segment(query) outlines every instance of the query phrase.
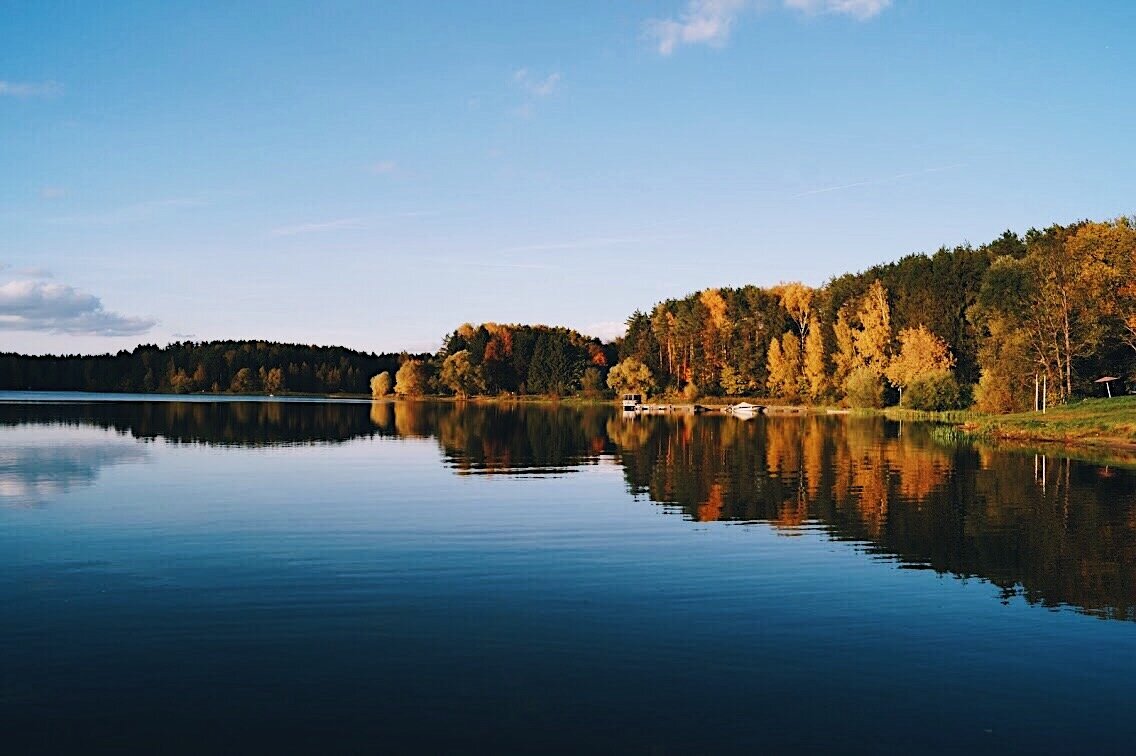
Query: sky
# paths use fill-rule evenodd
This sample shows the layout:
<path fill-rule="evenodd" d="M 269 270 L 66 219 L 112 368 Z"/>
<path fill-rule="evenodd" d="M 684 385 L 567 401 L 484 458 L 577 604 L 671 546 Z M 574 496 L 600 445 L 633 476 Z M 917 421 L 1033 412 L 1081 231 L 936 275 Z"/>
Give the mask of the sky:
<path fill-rule="evenodd" d="M 632 311 L 706 288 L 799 280 L 812 285 L 910 254 L 1084 218 L 1105 219 L 1136 213 L 1135 3 L 1028 0 L 629 0 L 405 2 L 6 2 L 0 24 L 0 352 L 98 353 L 181 340 L 259 339 L 384 351 L 432 351 L 463 321 L 562 324 L 602 338 L 615 337 Z"/>

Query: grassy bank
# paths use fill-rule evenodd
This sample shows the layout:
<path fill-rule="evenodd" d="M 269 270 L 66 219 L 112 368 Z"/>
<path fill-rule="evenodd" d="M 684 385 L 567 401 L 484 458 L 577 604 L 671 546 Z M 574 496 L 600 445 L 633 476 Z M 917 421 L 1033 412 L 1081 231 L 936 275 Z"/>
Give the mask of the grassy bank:
<path fill-rule="evenodd" d="M 926 420 L 954 424 L 966 435 L 979 438 L 1123 447 L 1128 446 L 1136 448 L 1136 395 L 1108 399 L 1087 399 L 1079 402 L 1049 408 L 1046 413 L 1032 412 L 1003 415 L 990 415 L 967 411 L 939 413 L 923 413 L 901 410 L 886 411 L 888 418 L 908 420 Z"/>

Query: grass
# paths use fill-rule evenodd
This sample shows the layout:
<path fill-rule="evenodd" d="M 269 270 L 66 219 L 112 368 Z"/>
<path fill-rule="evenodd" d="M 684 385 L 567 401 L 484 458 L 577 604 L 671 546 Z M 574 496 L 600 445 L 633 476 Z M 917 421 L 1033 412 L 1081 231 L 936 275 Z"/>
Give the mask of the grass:
<path fill-rule="evenodd" d="M 1079 402 L 1050 408 L 1045 414 L 1033 412 L 996 416 L 992 415 L 980 416 L 963 422 L 963 429 L 975 431 L 998 438 L 1099 444 L 1104 445 L 1136 445 L 1136 395 L 1108 399 L 1086 399 Z"/>
<path fill-rule="evenodd" d="M 1045 413 L 1031 412 L 1001 415 L 993 415 L 970 411 L 928 412 L 894 409 L 885 410 L 886 417 L 897 420 L 927 421 L 954 425 L 957 438 L 1009 440 L 1120 447 L 1136 446 L 1136 395 L 1108 399 L 1086 399 L 1078 402 L 1052 407 Z"/>

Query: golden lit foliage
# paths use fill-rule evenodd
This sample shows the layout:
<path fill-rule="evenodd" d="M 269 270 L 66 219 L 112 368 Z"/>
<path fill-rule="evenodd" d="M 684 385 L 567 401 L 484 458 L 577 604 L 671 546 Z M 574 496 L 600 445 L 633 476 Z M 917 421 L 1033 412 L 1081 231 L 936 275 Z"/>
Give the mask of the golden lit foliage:
<path fill-rule="evenodd" d="M 833 327 L 837 350 L 833 357 L 834 368 L 833 377 L 834 386 L 842 387 L 852 371 L 861 366 L 856 350 L 852 320 L 854 316 L 854 303 L 846 303 L 838 312 L 836 321 Z"/>
<path fill-rule="evenodd" d="M 819 401 L 829 393 L 829 371 L 825 351 L 824 337 L 820 328 L 811 328 L 806 336 L 802 369 L 803 387 L 812 401 Z"/>
<path fill-rule="evenodd" d="M 796 335 L 790 331 L 785 333 L 781 339 L 774 338 L 770 342 L 767 354 L 767 386 L 772 394 L 777 397 L 794 399 L 798 397 L 801 373 L 800 354 L 800 342 Z"/>
<path fill-rule="evenodd" d="M 719 290 L 710 288 L 702 291 L 699 296 L 700 301 L 707 311 L 707 322 L 710 328 L 720 333 L 728 331 L 730 327 L 730 322 L 727 316 L 727 305 Z"/>
<path fill-rule="evenodd" d="M 1121 340 L 1136 351 L 1136 220 L 1122 217 L 1110 222 L 1091 222 L 1081 225 L 1067 241 L 1065 246 L 1073 259 L 1080 261 L 1081 277 L 1086 279 L 1084 287 L 1090 295 L 1095 295 L 1093 302 L 1101 314 L 1115 319 Z"/>
<path fill-rule="evenodd" d="M 423 395 L 426 388 L 426 374 L 424 364 L 418 360 L 406 360 L 397 371 L 395 378 L 395 393 L 404 397 L 414 397 Z"/>
<path fill-rule="evenodd" d="M 617 393 L 645 393 L 650 388 L 652 380 L 650 369 L 636 358 L 629 357 L 612 367 L 608 374 L 607 381 L 608 386 Z"/>
<path fill-rule="evenodd" d="M 384 371 L 372 377 L 370 381 L 370 388 L 374 397 L 384 397 L 391 393 L 392 385 L 392 379 L 389 371 Z"/>
<path fill-rule="evenodd" d="M 772 293 L 778 296 L 780 303 L 796 326 L 798 336 L 802 339 L 806 339 L 812 315 L 812 306 L 815 293 L 814 289 L 798 282 L 791 282 L 778 285 L 772 289 Z"/>
<path fill-rule="evenodd" d="M 899 352 L 891 359 L 886 371 L 886 376 L 893 385 L 899 387 L 906 387 L 916 378 L 934 372 L 948 371 L 954 366 L 955 361 L 946 342 L 941 339 L 922 324 L 915 328 L 902 329 L 898 335 L 900 347 Z"/>
<path fill-rule="evenodd" d="M 857 314 L 860 327 L 852 332 L 856 351 L 863 365 L 879 376 L 883 376 L 890 360 L 892 338 L 888 292 L 878 279 L 872 283 L 861 302 Z"/>
<path fill-rule="evenodd" d="M 443 362 L 439 378 L 442 384 L 447 387 L 460 397 L 465 397 L 483 391 L 485 383 L 481 368 L 472 364 L 470 353 L 466 350 L 462 350 L 447 356 Z"/>

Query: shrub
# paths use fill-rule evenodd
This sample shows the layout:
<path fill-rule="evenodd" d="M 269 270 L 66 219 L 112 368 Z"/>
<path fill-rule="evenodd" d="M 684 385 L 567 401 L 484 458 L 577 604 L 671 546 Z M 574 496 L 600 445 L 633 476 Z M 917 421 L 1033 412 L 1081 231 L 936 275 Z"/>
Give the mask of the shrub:
<path fill-rule="evenodd" d="M 879 408 L 883 406 L 884 390 L 881 378 L 870 369 L 861 367 L 855 370 L 845 380 L 845 393 L 848 403 L 854 408 Z"/>
<path fill-rule="evenodd" d="M 686 401 L 693 402 L 699 398 L 699 389 L 693 382 L 689 382 L 684 388 L 682 393 Z"/>
<path fill-rule="evenodd" d="M 948 371 L 934 371 L 920 376 L 912 380 L 903 394 L 902 401 L 903 406 L 916 410 L 929 411 L 941 411 L 962 408 L 963 393 L 953 374 Z"/>

